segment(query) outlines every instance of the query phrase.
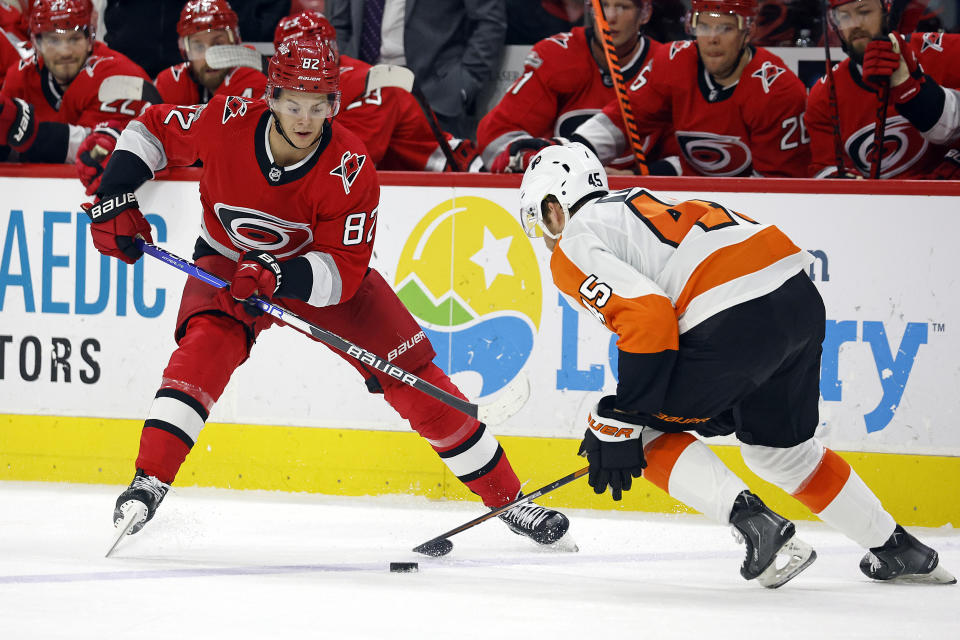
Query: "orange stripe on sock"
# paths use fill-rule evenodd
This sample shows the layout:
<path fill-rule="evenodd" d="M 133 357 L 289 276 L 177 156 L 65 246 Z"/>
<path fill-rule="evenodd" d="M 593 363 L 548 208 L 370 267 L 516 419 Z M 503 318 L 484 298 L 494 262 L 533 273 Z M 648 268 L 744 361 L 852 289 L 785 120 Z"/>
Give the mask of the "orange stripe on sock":
<path fill-rule="evenodd" d="M 675 463 L 682 453 L 696 438 L 687 432 L 680 433 L 666 433 L 656 439 L 644 448 L 645 457 L 647 462 L 647 466 L 643 473 L 643 477 L 664 491 L 669 493 L 668 489 L 670 476 Z"/>
<path fill-rule="evenodd" d="M 850 475 L 851 471 L 850 465 L 832 450 L 825 448 L 823 457 L 818 467 L 808 479 L 793 496 L 817 514 L 824 510 L 842 490 Z"/>

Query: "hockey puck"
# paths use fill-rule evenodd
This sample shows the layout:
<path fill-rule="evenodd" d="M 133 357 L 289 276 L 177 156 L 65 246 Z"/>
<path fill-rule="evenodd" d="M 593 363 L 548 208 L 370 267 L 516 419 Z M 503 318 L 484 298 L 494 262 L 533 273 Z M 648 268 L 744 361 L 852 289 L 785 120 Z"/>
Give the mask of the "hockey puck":
<path fill-rule="evenodd" d="M 419 571 L 418 563 L 414 562 L 391 562 L 389 565 L 390 572 L 401 573 L 411 573 Z"/>

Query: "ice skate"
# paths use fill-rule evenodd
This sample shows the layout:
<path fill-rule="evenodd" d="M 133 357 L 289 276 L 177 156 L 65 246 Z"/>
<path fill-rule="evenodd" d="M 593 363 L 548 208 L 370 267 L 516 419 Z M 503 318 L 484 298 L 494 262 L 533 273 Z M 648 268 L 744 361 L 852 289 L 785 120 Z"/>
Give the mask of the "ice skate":
<path fill-rule="evenodd" d="M 529 538 L 541 545 L 548 546 L 553 549 L 565 551 L 578 551 L 578 547 L 567 533 L 569 528 L 569 520 L 565 515 L 557 511 L 545 508 L 534 503 L 530 502 L 514 507 L 498 516 L 515 533 Z"/>
<path fill-rule="evenodd" d="M 860 562 L 860 569 L 866 576 L 878 581 L 901 583 L 954 584 L 958 580 L 939 564 L 938 553 L 925 545 L 904 530 L 902 526 L 897 525 L 892 535 L 883 546 L 870 549 Z"/>
<path fill-rule="evenodd" d="M 114 512 L 114 523 L 116 527 L 129 523 L 128 513 L 137 514 L 136 521 L 129 527 L 128 536 L 140 531 L 143 527 L 154 515 L 170 487 L 153 476 L 147 476 L 143 470 L 138 469 L 134 478 L 130 485 L 117 499 Z"/>
<path fill-rule="evenodd" d="M 736 499 L 729 519 L 736 539 L 746 544 L 746 556 L 740 570 L 741 575 L 748 580 L 756 579 L 765 588 L 777 588 L 789 581 L 813 563 L 817 556 L 811 546 L 795 537 L 795 527 L 793 523 L 770 510 L 758 497 L 748 491 L 744 491 Z M 778 567 L 778 556 L 787 561 Z"/>

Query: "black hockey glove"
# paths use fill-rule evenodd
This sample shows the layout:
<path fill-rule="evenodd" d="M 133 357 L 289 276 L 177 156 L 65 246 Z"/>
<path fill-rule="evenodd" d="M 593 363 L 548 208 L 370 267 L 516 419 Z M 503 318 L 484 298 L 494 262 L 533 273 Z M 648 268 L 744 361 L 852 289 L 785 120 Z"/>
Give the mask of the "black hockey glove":
<path fill-rule="evenodd" d="M 632 478 L 641 477 L 643 470 L 647 465 L 644 455 L 641 434 L 644 427 L 637 417 L 614 409 L 616 397 L 611 395 L 601 399 L 588 416 L 588 427 L 577 454 L 588 459 L 589 467 L 588 482 L 597 494 L 603 494 L 609 485 L 613 500 L 618 501 L 622 499 L 622 491 L 628 491 L 632 486 Z"/>

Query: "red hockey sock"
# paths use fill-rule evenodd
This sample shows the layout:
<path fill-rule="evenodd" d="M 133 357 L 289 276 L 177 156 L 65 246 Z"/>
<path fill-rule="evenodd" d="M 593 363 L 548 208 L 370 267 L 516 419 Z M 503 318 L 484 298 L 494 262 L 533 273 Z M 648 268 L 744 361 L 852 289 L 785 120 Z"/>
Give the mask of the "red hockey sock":
<path fill-rule="evenodd" d="M 156 476 L 162 483 L 171 484 L 191 448 L 179 438 L 168 432 L 155 428 L 145 426 L 142 430 L 140 444 L 140 451 L 136 461 L 136 468 L 141 469 L 148 475 Z"/>

